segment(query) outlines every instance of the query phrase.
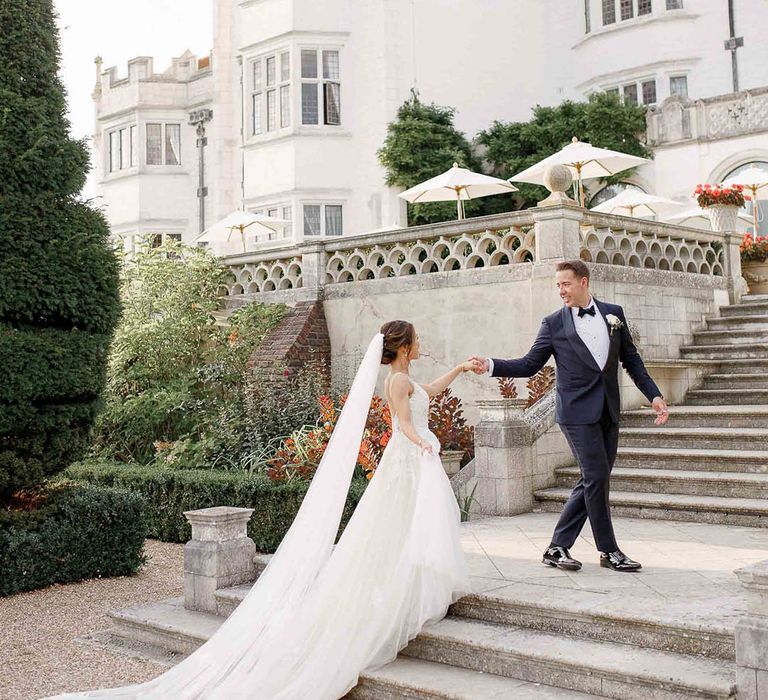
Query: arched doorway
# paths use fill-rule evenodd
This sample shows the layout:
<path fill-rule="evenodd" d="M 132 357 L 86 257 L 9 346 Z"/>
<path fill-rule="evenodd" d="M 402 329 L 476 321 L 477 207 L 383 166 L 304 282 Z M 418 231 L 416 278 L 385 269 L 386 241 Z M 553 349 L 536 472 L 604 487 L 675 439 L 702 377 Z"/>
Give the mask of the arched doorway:
<path fill-rule="evenodd" d="M 757 231 L 753 233 L 756 236 L 764 236 L 768 235 L 768 188 L 763 188 L 757 192 Z M 730 180 L 750 168 L 755 167 L 768 173 L 768 162 L 756 160 L 742 164 L 728 172 L 723 179 L 723 182 Z M 753 215 L 754 201 L 748 201 L 741 212 L 747 214 L 751 218 Z M 753 227 L 750 223 L 749 230 L 751 231 Z M 746 189 L 744 194 L 750 194 Z"/>
<path fill-rule="evenodd" d="M 645 190 L 636 184 L 624 182 L 620 182 L 614 184 L 608 185 L 597 192 L 591 197 L 588 203 L 588 208 L 593 208 L 614 197 L 626 190 L 645 192 Z"/>

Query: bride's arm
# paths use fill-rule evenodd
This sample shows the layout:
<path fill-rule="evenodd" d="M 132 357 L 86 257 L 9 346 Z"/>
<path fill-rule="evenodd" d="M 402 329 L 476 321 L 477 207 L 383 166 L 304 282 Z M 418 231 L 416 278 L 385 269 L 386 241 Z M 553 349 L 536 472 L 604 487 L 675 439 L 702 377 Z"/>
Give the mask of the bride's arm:
<path fill-rule="evenodd" d="M 433 449 L 430 443 L 428 442 L 419 435 L 413 426 L 408 398 L 409 398 L 410 383 L 406 376 L 401 374 L 394 377 L 391 382 L 389 389 L 395 415 L 397 415 L 401 429 L 405 436 L 429 454 L 433 454 Z"/>
<path fill-rule="evenodd" d="M 421 385 L 430 397 L 436 396 L 449 386 L 459 375 L 465 372 L 474 370 L 475 365 L 471 360 L 458 365 L 444 375 L 434 380 L 429 384 Z"/>

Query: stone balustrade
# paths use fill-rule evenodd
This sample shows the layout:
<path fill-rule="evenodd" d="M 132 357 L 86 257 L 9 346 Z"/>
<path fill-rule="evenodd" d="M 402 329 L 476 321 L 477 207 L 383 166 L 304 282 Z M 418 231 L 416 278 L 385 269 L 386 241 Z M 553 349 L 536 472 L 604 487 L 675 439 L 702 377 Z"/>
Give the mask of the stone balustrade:
<path fill-rule="evenodd" d="M 738 622 L 735 632 L 738 700 L 758 700 L 768 697 L 768 559 L 740 569 L 735 572 L 745 590 L 747 605 L 747 615 Z"/>

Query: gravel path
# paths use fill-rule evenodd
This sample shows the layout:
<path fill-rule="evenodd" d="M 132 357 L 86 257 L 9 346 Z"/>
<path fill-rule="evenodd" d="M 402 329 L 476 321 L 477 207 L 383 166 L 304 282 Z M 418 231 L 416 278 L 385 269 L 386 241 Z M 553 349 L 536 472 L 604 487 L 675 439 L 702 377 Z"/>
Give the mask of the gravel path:
<path fill-rule="evenodd" d="M 183 545 L 145 540 L 147 563 L 135 576 L 88 580 L 83 582 L 52 586 L 42 590 L 22 593 L 0 599 L 0 700 L 33 700 L 53 694 L 143 682 L 158 675 L 167 668 L 157 663 L 115 654 L 74 640 L 83 635 L 107 629 L 111 626 L 106 611 L 183 594 Z"/>

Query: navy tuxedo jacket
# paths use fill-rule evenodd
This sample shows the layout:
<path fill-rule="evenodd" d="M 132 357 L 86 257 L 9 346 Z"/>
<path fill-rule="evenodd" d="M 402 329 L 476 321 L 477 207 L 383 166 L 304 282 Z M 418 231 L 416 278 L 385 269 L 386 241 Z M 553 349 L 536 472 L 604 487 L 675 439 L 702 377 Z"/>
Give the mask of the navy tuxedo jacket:
<path fill-rule="evenodd" d="M 512 360 L 494 359 L 493 377 L 531 377 L 543 368 L 550 356 L 554 356 L 556 364 L 556 422 L 567 424 L 587 424 L 600 422 L 606 399 L 613 422 L 618 422 L 620 410 L 620 395 L 618 383 L 618 365 L 619 361 L 636 385 L 649 401 L 662 394 L 648 373 L 630 335 L 624 313 L 620 306 L 593 299 L 605 321 L 608 314 L 616 315 L 624 325 L 609 335 L 609 353 L 605 368 L 601 370 L 587 347 L 577 334 L 571 309 L 566 306 L 544 318 L 538 335 L 532 347 L 524 357 Z"/>

